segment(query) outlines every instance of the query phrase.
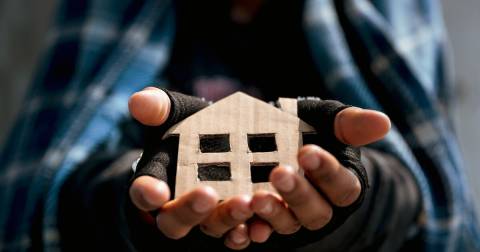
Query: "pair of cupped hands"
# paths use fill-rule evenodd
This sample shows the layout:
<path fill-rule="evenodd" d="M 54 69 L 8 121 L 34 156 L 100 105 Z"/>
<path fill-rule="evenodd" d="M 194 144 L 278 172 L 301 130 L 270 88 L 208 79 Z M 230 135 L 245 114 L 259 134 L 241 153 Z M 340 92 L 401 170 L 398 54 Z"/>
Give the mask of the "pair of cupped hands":
<path fill-rule="evenodd" d="M 172 200 L 170 190 L 165 182 L 150 176 L 140 176 L 133 181 L 129 190 L 130 199 L 140 211 L 145 213 L 154 211 L 158 213 L 155 220 L 148 214 L 144 214 L 145 219 L 155 224 L 166 237 L 173 239 L 179 239 L 187 235 L 193 227 L 198 225 L 205 234 L 218 238 L 223 237 L 225 246 L 238 250 L 246 248 L 251 242 L 264 243 L 274 231 L 280 234 L 293 234 L 303 227 L 309 230 L 318 230 L 328 224 L 332 217 L 334 207 L 347 207 L 358 199 L 362 190 L 362 185 L 356 175 L 348 169 L 345 169 L 334 155 L 316 145 L 305 145 L 298 151 L 298 164 L 304 171 L 305 176 L 300 175 L 287 165 L 280 165 L 272 170 L 269 179 L 278 193 L 259 191 L 251 195 L 239 195 L 220 201 L 215 190 L 205 186 L 199 187 Z M 383 138 L 390 129 L 390 119 L 381 112 L 353 107 L 349 107 L 340 111 L 335 117 L 333 126 L 335 137 L 341 142 L 350 146 L 359 147 Z M 154 87 L 149 87 L 132 95 L 129 101 L 129 109 L 132 116 L 141 123 L 147 126 L 160 126 L 166 121 L 170 113 L 171 103 L 169 96 L 162 90 Z"/>

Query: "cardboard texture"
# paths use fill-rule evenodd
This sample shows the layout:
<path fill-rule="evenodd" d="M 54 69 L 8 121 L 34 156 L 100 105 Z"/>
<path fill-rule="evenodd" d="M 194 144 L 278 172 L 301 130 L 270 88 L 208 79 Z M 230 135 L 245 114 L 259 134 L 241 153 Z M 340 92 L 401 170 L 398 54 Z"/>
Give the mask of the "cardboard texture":
<path fill-rule="evenodd" d="M 202 184 L 211 186 L 217 190 L 221 199 L 240 194 L 250 194 L 259 189 L 275 191 L 268 181 L 268 175 L 271 168 L 278 164 L 288 164 L 298 171 L 297 152 L 302 145 L 302 133 L 309 133 L 314 132 L 314 128 L 296 117 L 297 109 L 296 99 L 281 98 L 279 102 L 281 109 L 242 93 L 237 92 L 197 112 L 171 128 L 164 137 L 171 135 L 179 135 L 179 141 L 175 195 L 176 197 Z M 218 142 L 220 152 L 211 151 L 205 152 L 200 146 L 200 142 L 214 144 Z M 216 172 L 223 174 L 221 178 L 213 176 L 209 178 L 208 169 L 220 169 Z M 206 175 L 199 176 L 199 167 L 201 167 L 200 173 L 207 171 Z"/>

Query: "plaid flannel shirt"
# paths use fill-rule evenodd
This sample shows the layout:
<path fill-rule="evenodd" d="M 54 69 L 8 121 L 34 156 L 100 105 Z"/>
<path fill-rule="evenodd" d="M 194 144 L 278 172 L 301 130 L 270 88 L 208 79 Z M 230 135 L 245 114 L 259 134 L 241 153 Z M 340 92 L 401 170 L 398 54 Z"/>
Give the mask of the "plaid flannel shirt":
<path fill-rule="evenodd" d="M 157 80 L 167 63 L 175 31 L 175 24 L 172 3 L 166 0 L 90 0 L 86 1 L 62 1 L 48 37 L 48 43 L 34 83 L 29 91 L 19 117 L 0 155 L 0 250 L 19 250 L 37 249 L 54 250 L 59 249 L 59 236 L 56 224 L 57 199 L 60 187 L 67 176 L 101 144 L 107 144 L 108 148 L 116 148 L 121 132 L 117 124 L 128 116 L 127 101 L 130 94 Z M 422 217 L 418 224 L 423 248 L 428 251 L 463 251 L 480 250 L 479 227 L 465 177 L 459 148 L 448 119 L 448 108 L 451 98 L 451 74 L 439 2 L 432 0 L 407 0 L 399 1 L 377 0 L 342 0 L 340 4 L 330 0 L 306 0 L 303 24 L 319 74 L 323 76 L 328 89 L 340 101 L 362 107 L 396 112 L 393 128 L 387 137 L 374 146 L 396 156 L 414 175 L 421 191 L 423 204 Z M 352 42 L 364 50 L 351 50 Z M 363 62 L 357 62 L 360 55 Z"/>

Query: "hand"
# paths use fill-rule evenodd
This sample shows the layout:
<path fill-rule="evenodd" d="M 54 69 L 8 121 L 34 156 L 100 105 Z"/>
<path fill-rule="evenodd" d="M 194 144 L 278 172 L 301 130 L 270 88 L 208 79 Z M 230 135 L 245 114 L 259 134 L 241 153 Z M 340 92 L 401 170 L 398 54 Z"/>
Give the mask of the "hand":
<path fill-rule="evenodd" d="M 252 197 L 244 195 L 236 196 L 219 203 L 217 193 L 210 187 L 200 187 L 170 201 L 170 190 L 165 182 L 150 176 L 141 176 L 134 180 L 129 191 L 132 202 L 141 210 L 145 212 L 159 210 L 156 221 L 148 214 L 142 215 L 149 221 L 156 224 L 159 230 L 166 236 L 172 239 L 178 239 L 186 236 L 193 227 L 200 224 L 203 232 L 214 237 L 220 237 L 225 236 L 225 245 L 232 249 L 242 249 L 248 246 L 250 242 L 247 231 L 247 227 L 244 223 L 253 216 L 253 212 L 250 207 Z M 156 88 L 148 88 L 135 94 L 130 98 L 129 106 L 132 116 L 145 125 L 152 126 L 159 126 L 167 120 L 170 110 L 170 101 L 168 96 L 162 91 Z"/>
<path fill-rule="evenodd" d="M 305 173 L 305 177 L 299 175 L 289 167 L 281 166 L 274 169 L 270 176 L 270 180 L 281 196 L 265 192 L 259 192 L 254 195 L 252 202 L 252 208 L 256 214 L 268 222 L 275 231 L 282 234 L 290 234 L 295 232 L 302 226 L 310 230 L 318 230 L 326 225 L 332 217 L 333 206 L 340 207 L 348 207 L 359 198 L 362 189 L 359 179 L 351 170 L 344 168 L 332 154 L 316 145 L 306 145 L 301 148 L 298 154 L 298 163 Z M 345 144 L 358 147 L 380 139 L 389 131 L 390 122 L 387 116 L 379 112 L 351 107 L 343 110 L 336 115 L 334 122 L 334 133 L 337 140 Z"/>
<path fill-rule="evenodd" d="M 362 191 L 362 186 L 357 176 L 341 164 L 334 155 L 316 145 L 306 145 L 299 150 L 298 157 L 298 163 L 305 173 L 305 177 L 299 175 L 289 167 L 281 166 L 274 169 L 270 175 L 270 180 L 279 193 L 279 195 L 267 192 L 258 192 L 253 196 L 252 205 L 254 212 L 264 220 L 277 232 L 281 234 L 293 234 L 302 227 L 311 230 L 317 230 L 322 228 L 331 221 L 334 207 L 349 207 L 359 199 Z M 383 138 L 390 128 L 390 122 L 387 116 L 379 112 L 351 107 L 342 110 L 332 118 L 332 139 L 337 142 L 352 146 L 358 147 Z M 251 229 L 250 234 L 251 239 L 255 241 L 257 233 L 265 238 L 268 234 Z M 314 113 L 315 118 L 318 113 Z"/>

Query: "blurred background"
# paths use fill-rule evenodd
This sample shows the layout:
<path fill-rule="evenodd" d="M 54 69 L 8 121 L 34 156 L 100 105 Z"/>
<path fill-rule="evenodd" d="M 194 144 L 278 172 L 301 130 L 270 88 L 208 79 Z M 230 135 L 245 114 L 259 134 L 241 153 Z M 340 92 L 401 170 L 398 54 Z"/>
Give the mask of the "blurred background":
<path fill-rule="evenodd" d="M 0 0 L 0 113 L 1 117 L 0 124 L 0 143 L 4 140 L 15 118 L 27 87 L 31 80 L 33 72 L 38 61 L 42 46 L 47 38 L 46 32 L 55 7 L 56 0 L 44 0 L 40 1 L 28 0 Z M 480 0 L 458 0 L 452 1 L 442 0 L 444 9 L 444 16 L 451 43 L 455 63 L 457 87 L 456 91 L 458 99 L 455 109 L 455 122 L 465 161 L 470 182 L 474 186 L 477 209 L 480 213 L 480 184 L 476 181 L 480 176 L 480 161 L 478 157 L 479 150 L 480 134 L 478 127 L 480 123 L 480 60 L 480 31 L 478 27 L 480 23 Z"/>

